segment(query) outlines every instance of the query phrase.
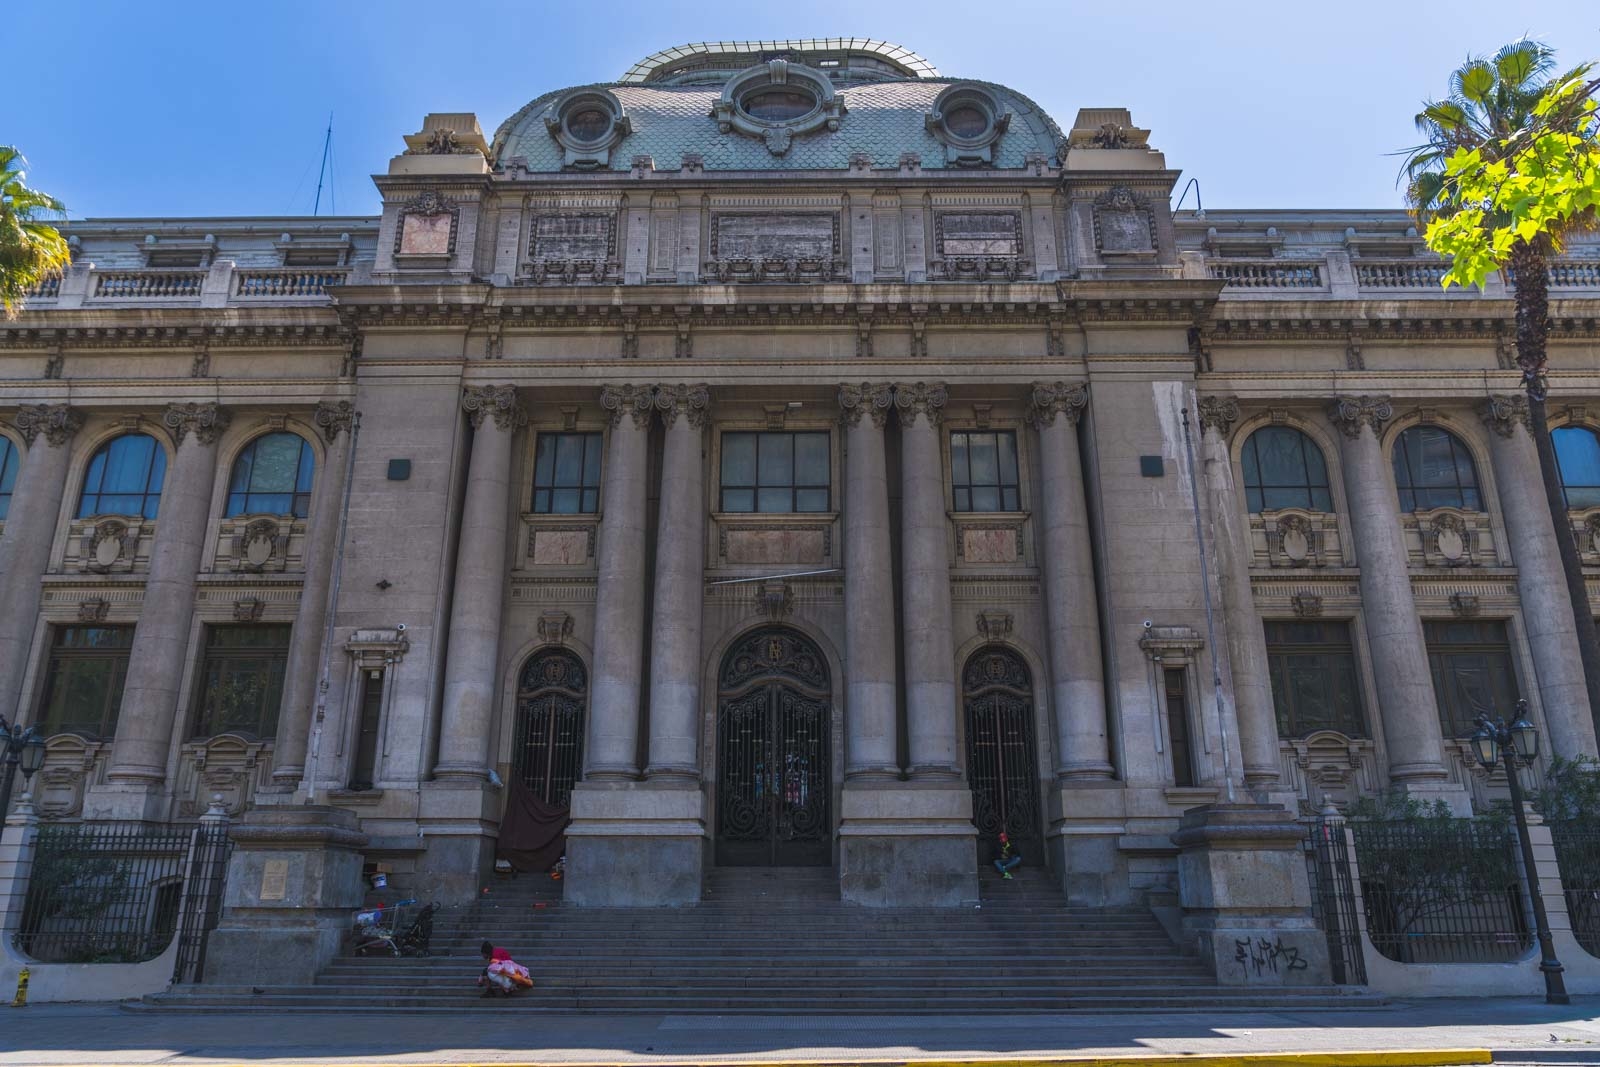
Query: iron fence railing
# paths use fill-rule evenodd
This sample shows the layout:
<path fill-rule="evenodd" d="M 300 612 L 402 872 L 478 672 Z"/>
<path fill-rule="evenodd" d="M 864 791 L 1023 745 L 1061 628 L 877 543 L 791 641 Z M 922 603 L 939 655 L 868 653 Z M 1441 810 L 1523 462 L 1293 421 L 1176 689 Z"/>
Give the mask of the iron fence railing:
<path fill-rule="evenodd" d="M 1439 818 L 1413 821 L 1351 820 L 1368 932 L 1374 948 L 1385 957 L 1402 963 L 1505 962 L 1525 954 L 1532 945 L 1509 826 L 1499 821 Z"/>
<path fill-rule="evenodd" d="M 1563 821 L 1550 823 L 1550 827 L 1572 931 L 1580 946 L 1592 956 L 1600 957 L 1600 825 Z"/>
<path fill-rule="evenodd" d="M 1354 887 L 1343 818 L 1320 817 L 1307 826 L 1305 854 L 1310 882 L 1313 918 L 1326 936 L 1333 980 L 1337 984 L 1364 985 L 1367 980 L 1360 931 L 1357 899 Z"/>
<path fill-rule="evenodd" d="M 182 930 L 176 978 L 192 981 L 203 958 L 205 936 L 215 926 L 230 845 L 226 825 L 164 825 L 136 822 L 54 823 L 39 826 L 22 914 L 13 942 L 21 952 L 40 962 L 131 963 L 147 961 L 163 954 Z"/>

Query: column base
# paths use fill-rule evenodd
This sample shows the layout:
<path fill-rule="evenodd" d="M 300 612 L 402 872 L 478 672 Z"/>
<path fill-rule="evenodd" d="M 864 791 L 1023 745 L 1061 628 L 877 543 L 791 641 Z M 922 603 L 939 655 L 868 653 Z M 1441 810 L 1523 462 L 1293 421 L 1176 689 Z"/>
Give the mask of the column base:
<path fill-rule="evenodd" d="M 839 858 L 841 900 L 874 907 L 955 907 L 973 904 L 978 899 L 976 830 L 972 822 L 971 791 L 954 783 L 872 783 L 859 781 L 847 782 L 842 792 Z"/>
<path fill-rule="evenodd" d="M 1135 903 L 1130 885 L 1127 859 L 1120 847 L 1120 839 L 1126 832 L 1127 798 L 1123 783 L 1103 779 L 1059 782 L 1050 797 L 1050 825 L 1047 838 L 1053 868 L 1068 904 L 1091 907 L 1123 906 Z"/>
<path fill-rule="evenodd" d="M 1441 801 L 1448 806 L 1453 817 L 1466 818 L 1473 816 L 1471 797 L 1466 786 L 1445 780 L 1429 779 L 1391 780 L 1392 789 L 1431 807 Z"/>
<path fill-rule="evenodd" d="M 453 905 L 474 902 L 492 876 L 495 840 L 503 805 L 502 791 L 481 778 L 470 778 L 432 780 L 421 785 L 418 821 L 426 848 L 417 858 L 411 892 L 420 898 Z"/>
<path fill-rule="evenodd" d="M 124 779 L 109 781 L 86 790 L 81 813 L 85 820 L 168 822 L 173 812 L 174 801 L 162 780 Z"/>
<path fill-rule="evenodd" d="M 567 863 L 562 885 L 564 902 L 581 907 L 666 907 L 694 905 L 701 899 L 707 842 L 704 793 L 698 788 L 685 788 L 682 782 L 656 783 L 584 782 L 574 788 L 571 799 L 572 822 L 567 829 Z"/>

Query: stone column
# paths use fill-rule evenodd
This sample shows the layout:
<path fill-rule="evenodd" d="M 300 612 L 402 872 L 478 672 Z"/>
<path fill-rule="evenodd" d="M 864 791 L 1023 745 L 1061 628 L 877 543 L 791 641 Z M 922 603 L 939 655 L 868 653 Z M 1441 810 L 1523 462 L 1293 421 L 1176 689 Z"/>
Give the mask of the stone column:
<path fill-rule="evenodd" d="M 14 486 L 12 501 L 0 540 L 0 713 L 10 722 L 17 721 L 19 696 L 39 613 L 40 579 L 46 570 L 60 512 L 70 458 L 70 442 L 85 420 L 83 412 L 65 405 L 22 406 L 14 420 L 27 445 Z"/>
<path fill-rule="evenodd" d="M 161 498 L 142 605 L 133 640 L 108 777 L 113 785 L 131 793 L 152 793 L 164 780 L 178 708 L 178 692 L 184 678 L 197 575 L 203 558 L 216 471 L 218 440 L 232 415 L 214 403 L 169 404 L 162 419 L 177 445 Z M 137 816 L 130 807 L 122 817 Z"/>
<path fill-rule="evenodd" d="M 498 650 L 507 567 L 508 511 L 513 436 L 528 420 L 512 385 L 465 387 L 461 403 L 474 429 L 459 541 L 450 621 L 438 762 L 433 770 L 436 778 L 487 778 L 497 688 Z"/>
<path fill-rule="evenodd" d="M 708 421 L 709 389 L 704 385 L 660 385 L 654 402 L 666 424 L 656 554 L 651 653 L 649 761 L 646 774 L 651 781 L 697 783 L 700 777 L 697 738 L 700 719 L 699 687 L 706 510 L 703 467 L 703 436 Z"/>
<path fill-rule="evenodd" d="M 321 656 L 325 633 L 330 582 L 342 513 L 344 489 L 356 414 L 351 401 L 319 402 L 313 416 L 327 443 L 323 466 L 317 477 L 304 553 L 304 574 L 285 672 L 285 689 L 275 736 L 273 784 L 275 792 L 286 793 L 297 789 L 304 774 L 314 705 L 321 678 Z"/>
<path fill-rule="evenodd" d="M 943 382 L 896 384 L 894 394 L 900 424 L 902 489 L 901 544 L 902 637 L 904 652 L 910 774 L 914 780 L 957 780 L 961 777 L 957 755 L 958 706 L 952 625 L 947 511 L 939 430 L 947 395 Z"/>
<path fill-rule="evenodd" d="M 1102 781 L 1111 779 L 1098 605 L 1077 425 L 1089 399 L 1086 386 L 1058 383 L 1033 385 L 1029 421 L 1039 433 L 1042 490 L 1041 519 L 1052 704 L 1056 727 L 1054 762 L 1057 781 Z"/>
<path fill-rule="evenodd" d="M 1197 405 L 1202 431 L 1202 458 L 1214 531 L 1234 703 L 1247 788 L 1260 791 L 1276 787 L 1280 777 L 1277 727 L 1263 625 L 1255 604 L 1250 575 L 1250 549 L 1241 516 L 1245 513 L 1234 483 L 1228 437 L 1240 413 L 1234 397 L 1201 396 Z"/>
<path fill-rule="evenodd" d="M 597 576 L 589 732 L 585 781 L 630 780 L 638 778 L 638 738 L 643 659 L 647 489 L 646 484 L 648 435 L 654 392 L 649 386 L 626 385 L 602 389 L 601 405 L 611 415 L 612 429 L 603 468 L 602 513 L 597 542 Z"/>
<path fill-rule="evenodd" d="M 1329 417 L 1342 433 L 1341 462 L 1360 575 L 1363 614 L 1379 704 L 1375 716 L 1383 725 L 1391 783 L 1408 788 L 1444 782 L 1442 737 L 1423 632 L 1410 587 L 1407 556 L 1391 469 L 1377 435 L 1394 412 L 1387 396 L 1340 397 L 1329 409 Z"/>
<path fill-rule="evenodd" d="M 1536 666 L 1540 703 L 1550 735 L 1550 752 L 1568 759 L 1597 754 L 1594 727 L 1587 709 L 1587 691 L 1574 620 L 1556 538 L 1571 533 L 1554 529 L 1550 519 L 1535 445 L 1528 427 L 1528 404 L 1525 395 L 1493 396 L 1480 406 L 1480 415 L 1495 435 L 1491 438 L 1491 457 L 1503 515 L 1514 560 L 1523 621 Z"/>
<path fill-rule="evenodd" d="M 843 504 L 846 631 L 846 777 L 891 780 L 899 777 L 893 597 L 884 426 L 894 398 L 891 385 L 864 383 L 840 387 L 839 399 L 846 436 Z"/>

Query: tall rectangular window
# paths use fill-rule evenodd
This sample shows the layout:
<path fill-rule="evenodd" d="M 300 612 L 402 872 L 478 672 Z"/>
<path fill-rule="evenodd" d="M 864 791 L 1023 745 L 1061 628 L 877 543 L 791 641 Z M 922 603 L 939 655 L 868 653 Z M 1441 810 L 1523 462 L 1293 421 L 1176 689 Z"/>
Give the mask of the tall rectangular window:
<path fill-rule="evenodd" d="M 1493 718 L 1510 717 L 1519 693 L 1504 621 L 1438 620 L 1423 623 L 1441 726 L 1445 738 L 1469 737 L 1477 728 L 1474 720 L 1481 715 Z"/>
<path fill-rule="evenodd" d="M 1268 621 L 1264 624 L 1274 707 L 1279 738 L 1298 738 L 1319 730 L 1334 730 L 1353 738 L 1367 737 L 1348 622 Z"/>
<path fill-rule="evenodd" d="M 205 630 L 205 650 L 196 700 L 194 737 L 202 738 L 224 733 L 236 733 L 255 738 L 269 738 L 275 734 L 280 704 L 291 629 L 289 624 L 207 626 Z"/>
<path fill-rule="evenodd" d="M 44 734 L 75 733 L 106 740 L 114 736 L 133 637 L 133 626 L 65 626 L 54 628 L 38 722 Z"/>
<path fill-rule="evenodd" d="M 721 436 L 720 510 L 726 512 L 788 513 L 793 512 L 824 512 L 829 509 L 830 495 L 829 436 L 828 432 L 727 432 Z"/>
<path fill-rule="evenodd" d="M 953 509 L 958 512 L 1010 512 L 1020 510 L 1019 479 L 1015 435 L 1012 431 L 977 432 L 956 430 L 950 436 L 953 495 Z"/>
<path fill-rule="evenodd" d="M 1195 785 L 1186 684 L 1186 671 L 1181 668 L 1168 668 L 1163 671 L 1169 743 L 1175 785 L 1181 787 L 1191 787 Z"/>
<path fill-rule="evenodd" d="M 533 510 L 535 514 L 596 514 L 598 510 L 602 447 L 602 435 L 596 432 L 586 433 L 540 433 L 536 441 Z"/>

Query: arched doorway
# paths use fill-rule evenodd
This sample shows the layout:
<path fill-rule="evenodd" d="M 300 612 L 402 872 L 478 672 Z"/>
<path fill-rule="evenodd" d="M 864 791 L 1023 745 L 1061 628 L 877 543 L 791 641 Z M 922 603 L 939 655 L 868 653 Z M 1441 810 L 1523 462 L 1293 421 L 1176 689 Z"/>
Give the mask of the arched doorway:
<path fill-rule="evenodd" d="M 534 653 L 525 663 L 519 677 L 513 747 L 513 773 L 539 800 L 562 809 L 569 805 L 571 790 L 581 774 L 588 673 L 577 654 L 555 647 Z"/>
<path fill-rule="evenodd" d="M 831 777 L 830 772 L 831 692 L 827 663 L 816 645 L 793 629 L 766 626 L 741 637 L 724 656 L 718 675 L 717 747 L 717 820 L 716 861 L 719 865 L 822 866 L 832 863 Z"/>
<path fill-rule="evenodd" d="M 986 863 L 998 855 L 998 836 L 1003 830 L 1027 864 L 1042 864 L 1037 753 L 1034 737 L 1034 712 L 1031 674 L 1023 658 L 1010 648 L 991 646 L 977 650 L 967 661 L 962 676 L 968 777 L 973 795 L 974 820 L 978 830 L 981 856 Z"/>

